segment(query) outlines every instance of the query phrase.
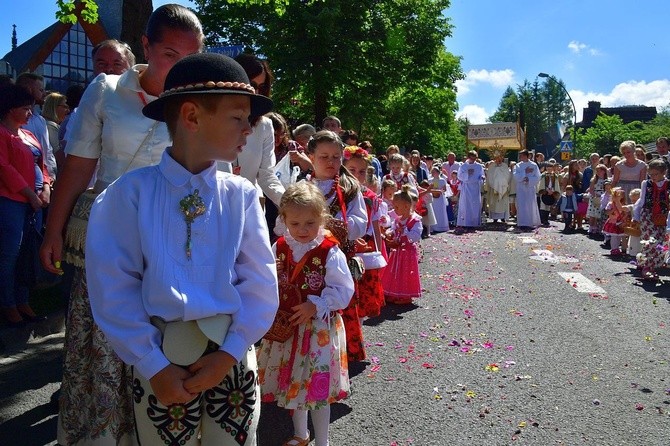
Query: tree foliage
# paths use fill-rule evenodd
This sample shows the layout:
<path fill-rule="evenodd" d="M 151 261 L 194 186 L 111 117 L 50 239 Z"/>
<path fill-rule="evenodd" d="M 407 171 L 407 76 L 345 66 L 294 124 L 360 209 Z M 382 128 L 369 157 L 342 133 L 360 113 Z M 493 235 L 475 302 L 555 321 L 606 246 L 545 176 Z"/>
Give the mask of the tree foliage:
<path fill-rule="evenodd" d="M 463 77 L 459 58 L 447 52 L 442 42 L 451 34 L 451 25 L 442 12 L 449 6 L 449 0 L 362 0 L 354 2 L 342 0 L 284 1 L 278 2 L 262 0 L 195 0 L 202 21 L 210 44 L 242 44 L 248 50 L 267 58 L 276 76 L 273 92 L 277 110 L 295 122 L 310 122 L 319 125 L 326 115 L 335 114 L 342 120 L 344 128 L 356 130 L 380 148 L 391 143 L 414 147 L 427 153 L 441 153 L 453 148 L 446 146 L 454 144 L 455 112 L 457 108 L 454 83 Z"/>
<path fill-rule="evenodd" d="M 591 153 L 595 152 L 601 154 L 618 154 L 620 142 L 627 140 L 632 140 L 642 144 L 652 143 L 660 136 L 670 136 L 670 109 L 666 108 L 659 113 L 653 120 L 647 123 L 636 121 L 624 124 L 622 119 L 617 115 L 606 115 L 602 113 L 594 120 L 593 125 L 584 132 L 583 128 L 578 136 L 579 142 L 577 156 L 585 159 Z"/>
<path fill-rule="evenodd" d="M 558 121 L 573 123 L 574 119 L 573 109 L 570 101 L 565 93 L 562 81 L 551 78 L 542 83 L 535 79 L 532 83 L 525 79 L 523 84 L 517 85 L 516 91 L 510 86 L 505 90 L 495 113 L 489 117 L 489 122 L 515 122 L 519 120 L 526 129 L 527 148 L 533 148 L 544 143 L 545 135 L 548 129 L 555 129 Z"/>
<path fill-rule="evenodd" d="M 76 24 L 77 20 L 77 17 L 75 13 L 77 0 L 57 0 L 56 3 L 57 7 L 56 14 L 56 18 L 63 23 Z M 95 0 L 80 0 L 80 2 L 83 5 L 80 13 L 83 20 L 89 23 L 96 23 L 98 20 L 98 6 Z"/>

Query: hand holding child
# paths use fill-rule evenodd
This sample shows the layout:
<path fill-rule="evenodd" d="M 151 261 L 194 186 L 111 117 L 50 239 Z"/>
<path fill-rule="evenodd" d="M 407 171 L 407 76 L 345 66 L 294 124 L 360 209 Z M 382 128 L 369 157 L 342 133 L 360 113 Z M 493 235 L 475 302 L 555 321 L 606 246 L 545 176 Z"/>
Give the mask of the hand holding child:
<path fill-rule="evenodd" d="M 156 398 L 165 406 L 178 403 L 185 403 L 190 401 L 197 396 L 195 391 L 192 393 L 185 388 L 185 381 L 192 376 L 190 372 L 174 364 L 170 364 L 152 377 L 149 381 Z"/>
<path fill-rule="evenodd" d="M 188 370 L 192 375 L 184 381 L 184 388 L 188 391 L 195 394 L 205 391 L 220 384 L 223 379 L 237 362 L 230 354 L 221 350 L 203 356 L 190 366 Z"/>
<path fill-rule="evenodd" d="M 307 323 L 310 319 L 316 315 L 317 308 L 315 304 L 308 300 L 301 304 L 291 307 L 294 313 L 289 319 L 295 326 Z"/>

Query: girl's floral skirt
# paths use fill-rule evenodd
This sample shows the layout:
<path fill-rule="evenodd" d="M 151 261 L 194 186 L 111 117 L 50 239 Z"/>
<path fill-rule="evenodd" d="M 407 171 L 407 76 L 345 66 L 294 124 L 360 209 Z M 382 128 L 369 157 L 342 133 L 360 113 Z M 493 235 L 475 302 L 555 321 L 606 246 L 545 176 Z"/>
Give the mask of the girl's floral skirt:
<path fill-rule="evenodd" d="M 301 325 L 297 329 L 296 334 L 283 343 L 270 341 L 263 339 L 257 353 L 258 361 L 258 372 L 263 402 L 277 402 L 278 406 L 289 409 L 310 410 L 318 409 L 347 397 L 350 392 L 345 331 L 343 321 L 339 313 L 331 313 L 330 322 L 319 319 L 312 319 L 310 323 Z"/>

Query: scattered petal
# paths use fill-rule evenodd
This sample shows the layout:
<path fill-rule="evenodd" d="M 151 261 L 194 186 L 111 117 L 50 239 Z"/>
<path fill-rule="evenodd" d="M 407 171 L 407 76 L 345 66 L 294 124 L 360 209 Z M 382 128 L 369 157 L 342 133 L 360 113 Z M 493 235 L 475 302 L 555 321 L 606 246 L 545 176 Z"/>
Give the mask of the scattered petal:
<path fill-rule="evenodd" d="M 485 370 L 491 372 L 498 372 L 499 370 L 499 365 L 496 363 L 491 363 L 485 366 Z"/>

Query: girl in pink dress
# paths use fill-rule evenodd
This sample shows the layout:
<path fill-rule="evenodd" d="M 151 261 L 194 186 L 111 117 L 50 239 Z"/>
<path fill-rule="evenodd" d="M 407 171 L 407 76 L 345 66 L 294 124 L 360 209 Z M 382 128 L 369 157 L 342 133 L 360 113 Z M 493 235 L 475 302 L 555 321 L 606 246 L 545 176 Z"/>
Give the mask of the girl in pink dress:
<path fill-rule="evenodd" d="M 620 245 L 623 235 L 623 225 L 626 219 L 626 211 L 624 207 L 625 206 L 626 196 L 625 191 L 619 187 L 612 188 L 612 195 L 610 203 L 606 206 L 606 210 L 608 213 L 608 218 L 603 228 L 603 234 L 610 236 L 610 254 L 613 256 L 618 256 L 622 254 L 620 247 Z"/>
<path fill-rule="evenodd" d="M 330 416 L 330 404 L 347 397 L 350 389 L 349 384 L 344 323 L 339 311 L 347 307 L 354 292 L 354 283 L 348 270 L 346 256 L 338 247 L 338 242 L 323 226 L 328 213 L 323 195 L 317 187 L 307 182 L 300 182 L 287 188 L 281 199 L 279 213 L 286 230 L 273 247 L 277 260 L 281 310 L 293 313 L 290 319 L 295 327 L 293 334 L 284 342 L 263 339 L 257 354 L 262 398 L 263 402 L 276 402 L 279 407 L 293 410 L 294 436 L 283 444 L 291 446 L 307 445 L 310 440 L 307 419 L 310 411 L 315 431 L 316 445 L 327 445 Z"/>
<path fill-rule="evenodd" d="M 422 229 L 421 216 L 414 211 L 418 198 L 408 185 L 403 185 L 401 190 L 394 194 L 393 203 L 396 217 L 391 227 L 386 234 L 387 245 L 391 247 L 389 263 L 385 269 L 382 279 L 382 284 L 387 302 L 399 304 L 410 304 L 413 298 L 421 297 L 421 286 L 419 273 L 417 244 L 421 238 Z"/>

